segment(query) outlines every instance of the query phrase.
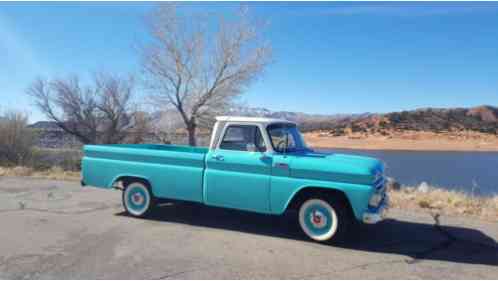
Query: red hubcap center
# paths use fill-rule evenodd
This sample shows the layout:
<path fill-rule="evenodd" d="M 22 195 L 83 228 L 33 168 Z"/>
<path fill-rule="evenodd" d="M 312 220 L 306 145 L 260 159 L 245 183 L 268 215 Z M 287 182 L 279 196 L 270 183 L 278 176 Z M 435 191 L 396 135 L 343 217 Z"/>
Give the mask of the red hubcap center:
<path fill-rule="evenodd" d="M 140 203 L 142 198 L 140 194 L 133 194 L 132 196 L 132 200 L 136 203 L 138 204 Z"/>

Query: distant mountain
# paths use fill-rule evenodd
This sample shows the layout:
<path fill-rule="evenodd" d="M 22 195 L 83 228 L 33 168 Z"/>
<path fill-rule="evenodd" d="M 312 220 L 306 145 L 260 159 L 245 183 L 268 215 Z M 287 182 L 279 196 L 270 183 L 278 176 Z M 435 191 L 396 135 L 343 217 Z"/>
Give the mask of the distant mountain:
<path fill-rule="evenodd" d="M 283 111 L 272 111 L 266 108 L 258 107 L 247 107 L 239 106 L 230 108 L 226 113 L 227 115 L 236 116 L 251 116 L 258 117 L 279 118 L 284 119 L 295 122 L 305 121 L 312 120 L 332 120 L 346 118 L 351 117 L 356 115 L 352 114 L 332 114 L 328 115 L 324 114 L 311 114 L 299 112 Z"/>
<path fill-rule="evenodd" d="M 375 115 L 370 113 L 354 114 L 310 114 L 301 112 L 281 111 L 272 111 L 266 108 L 258 107 L 246 107 L 241 106 L 237 107 L 233 107 L 224 114 L 232 116 L 239 116 L 262 117 L 275 118 L 288 120 L 298 123 L 302 131 L 324 130 L 337 128 L 339 124 L 345 123 L 359 119 L 369 117 Z"/>
<path fill-rule="evenodd" d="M 57 124 L 55 121 L 40 121 L 36 122 L 27 126 L 27 127 L 32 129 L 47 130 L 62 131 L 62 130 Z"/>
<path fill-rule="evenodd" d="M 320 130 L 329 132 L 333 135 L 342 135 L 351 132 L 375 133 L 386 134 L 393 131 L 405 131 L 403 130 L 438 132 L 469 130 L 498 135 L 498 107 L 484 105 L 471 108 L 424 108 L 408 111 L 393 112 L 384 114 L 373 113 L 353 114 L 311 114 L 299 112 L 281 111 L 272 111 L 266 108 L 258 107 L 248 107 L 238 106 L 230 109 L 223 115 L 263 117 L 286 119 L 297 123 L 303 132 Z M 184 126 L 176 110 L 169 110 L 146 113 L 155 127 L 168 131 Z M 29 126 L 33 128 L 48 130 L 60 130 L 52 121 L 41 121 Z"/>

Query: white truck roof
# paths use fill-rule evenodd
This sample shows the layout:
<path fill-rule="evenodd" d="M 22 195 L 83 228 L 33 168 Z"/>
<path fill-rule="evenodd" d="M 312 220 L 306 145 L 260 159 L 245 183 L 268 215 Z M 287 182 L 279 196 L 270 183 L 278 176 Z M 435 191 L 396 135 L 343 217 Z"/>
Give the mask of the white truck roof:
<path fill-rule="evenodd" d="M 217 116 L 216 119 L 217 121 L 226 122 L 253 122 L 269 124 L 274 123 L 289 123 L 294 124 L 296 123 L 283 119 L 270 118 L 258 117 L 254 117 L 234 116 Z"/>
<path fill-rule="evenodd" d="M 256 117 L 232 116 L 216 116 L 216 124 L 214 125 L 210 143 L 210 149 L 216 149 L 217 145 L 220 140 L 222 132 L 227 122 L 242 123 L 256 123 L 265 126 L 275 123 L 283 123 L 292 124 L 296 125 L 296 123 L 283 119 L 272 118 Z M 263 133 L 263 138 L 267 139 L 267 135 Z M 266 143 L 270 144 L 270 141 L 266 139 Z M 268 149 L 272 149 L 271 147 Z"/>

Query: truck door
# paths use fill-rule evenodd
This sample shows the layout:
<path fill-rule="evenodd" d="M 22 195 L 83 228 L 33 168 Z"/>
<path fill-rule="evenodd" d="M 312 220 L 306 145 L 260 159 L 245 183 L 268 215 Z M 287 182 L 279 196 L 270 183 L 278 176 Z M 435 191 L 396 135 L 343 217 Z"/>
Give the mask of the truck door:
<path fill-rule="evenodd" d="M 269 212 L 269 202 L 270 180 L 272 161 L 272 157 L 265 154 L 267 148 L 263 139 L 260 127 L 256 125 L 229 125 L 225 129 L 219 147 L 208 152 L 206 161 L 207 165 L 205 174 L 204 189 L 204 199 L 206 204 L 211 205 L 267 213 Z"/>

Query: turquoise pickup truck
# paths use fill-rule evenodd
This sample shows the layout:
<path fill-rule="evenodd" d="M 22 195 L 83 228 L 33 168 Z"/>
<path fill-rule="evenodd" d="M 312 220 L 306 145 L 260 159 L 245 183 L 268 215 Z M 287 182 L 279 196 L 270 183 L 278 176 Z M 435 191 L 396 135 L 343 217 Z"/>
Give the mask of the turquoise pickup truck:
<path fill-rule="evenodd" d="M 208 148 L 171 145 L 143 144 L 85 145 L 82 163 L 82 184 L 97 187 L 123 189 L 122 201 L 125 209 L 131 216 L 142 217 L 150 213 L 161 199 L 178 200 L 202 203 L 207 205 L 275 215 L 279 215 L 289 210 L 297 211 L 297 220 L 304 233 L 314 241 L 335 241 L 343 239 L 353 222 L 376 223 L 382 220 L 388 201 L 385 191 L 384 165 L 378 159 L 351 155 L 315 152 L 307 147 L 295 123 L 278 119 L 218 116 Z"/>

